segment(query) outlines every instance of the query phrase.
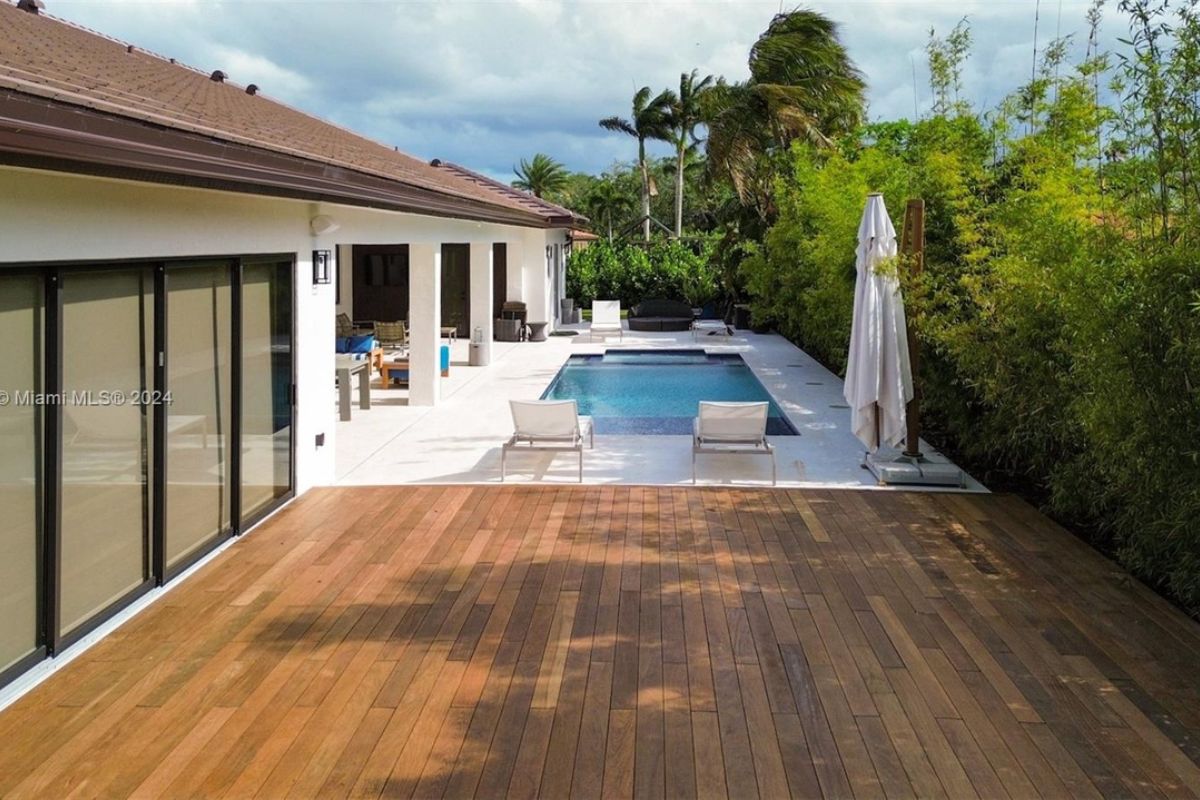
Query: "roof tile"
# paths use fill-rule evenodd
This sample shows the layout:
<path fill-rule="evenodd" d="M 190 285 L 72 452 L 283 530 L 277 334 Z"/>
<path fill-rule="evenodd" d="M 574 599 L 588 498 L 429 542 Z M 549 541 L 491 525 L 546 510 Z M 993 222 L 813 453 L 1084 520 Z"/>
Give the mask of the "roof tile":
<path fill-rule="evenodd" d="M 523 200 L 450 170 L 439 168 L 383 144 L 268 98 L 260 91 L 252 96 L 236 83 L 212 81 L 209 74 L 55 17 L 21 11 L 5 0 L 0 0 L 0 88 L 50 99 L 140 121 L 359 171 L 424 189 L 513 209 L 532 210 Z"/>

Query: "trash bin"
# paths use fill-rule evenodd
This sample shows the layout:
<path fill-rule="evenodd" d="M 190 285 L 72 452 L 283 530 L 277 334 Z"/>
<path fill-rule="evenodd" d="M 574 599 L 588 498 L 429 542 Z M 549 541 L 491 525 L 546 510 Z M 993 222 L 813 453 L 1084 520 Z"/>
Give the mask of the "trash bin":
<path fill-rule="evenodd" d="M 490 359 L 490 349 L 484 340 L 482 327 L 475 327 L 473 331 L 469 347 L 469 366 L 488 366 Z"/>

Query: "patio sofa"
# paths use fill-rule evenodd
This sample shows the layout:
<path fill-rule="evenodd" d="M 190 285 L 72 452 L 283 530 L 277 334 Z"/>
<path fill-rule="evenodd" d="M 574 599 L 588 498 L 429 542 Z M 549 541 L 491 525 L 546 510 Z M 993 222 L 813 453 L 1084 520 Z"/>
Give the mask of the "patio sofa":
<path fill-rule="evenodd" d="M 691 326 L 693 315 L 691 307 L 684 302 L 661 299 L 651 299 L 641 302 L 631 310 L 628 316 L 629 329 L 633 331 L 658 331 L 675 332 L 688 331 Z"/>
<path fill-rule="evenodd" d="M 383 360 L 383 348 L 379 346 L 374 335 L 367 332 L 367 334 L 356 334 L 343 337 L 339 336 L 335 341 L 335 352 L 346 360 L 369 361 L 372 370 L 379 368 Z"/>

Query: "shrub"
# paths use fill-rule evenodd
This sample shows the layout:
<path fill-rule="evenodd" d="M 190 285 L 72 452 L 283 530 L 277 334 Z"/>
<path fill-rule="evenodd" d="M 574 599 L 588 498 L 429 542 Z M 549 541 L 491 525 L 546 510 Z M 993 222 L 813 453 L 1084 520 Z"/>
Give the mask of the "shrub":
<path fill-rule="evenodd" d="M 802 147 L 792 150 L 789 170 L 777 183 L 778 218 L 741 267 L 756 322 L 769 322 L 831 368 L 844 372 L 853 302 L 855 235 L 866 192 L 881 189 L 897 223 L 902 222 L 904 198 L 919 195 L 926 200 L 927 254 L 921 280 L 905 279 L 906 302 L 922 346 L 921 376 L 927 437 L 992 486 L 1018 489 L 1109 552 L 1136 575 L 1172 596 L 1193 614 L 1200 614 L 1200 273 L 1187 238 L 1142 237 L 1127 210 L 1101 191 L 1095 172 L 1077 149 L 1084 139 L 1051 129 L 1009 143 L 1005 158 L 996 162 L 977 120 L 936 119 L 913 125 L 902 147 L 891 141 L 819 155 Z"/>
<path fill-rule="evenodd" d="M 633 244 L 614 243 L 603 239 L 572 253 L 567 263 L 567 293 L 585 308 L 597 299 L 619 299 L 623 307 L 630 308 L 645 299 L 660 298 L 683 300 L 695 306 L 702 305 L 715 297 L 718 290 L 716 269 L 711 265 L 709 242 L 704 240 L 695 245 L 675 240 L 655 243 L 648 248 Z"/>

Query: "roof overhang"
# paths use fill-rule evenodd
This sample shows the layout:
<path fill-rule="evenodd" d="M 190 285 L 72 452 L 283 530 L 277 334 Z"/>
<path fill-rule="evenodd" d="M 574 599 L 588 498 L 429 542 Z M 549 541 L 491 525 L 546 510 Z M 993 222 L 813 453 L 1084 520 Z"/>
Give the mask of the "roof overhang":
<path fill-rule="evenodd" d="M 0 164 L 139 181 L 335 203 L 425 215 L 537 228 L 561 227 L 563 223 L 532 213 L 433 190 L 330 164 L 119 117 L 0 88 Z"/>

